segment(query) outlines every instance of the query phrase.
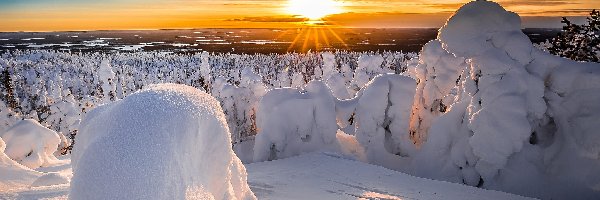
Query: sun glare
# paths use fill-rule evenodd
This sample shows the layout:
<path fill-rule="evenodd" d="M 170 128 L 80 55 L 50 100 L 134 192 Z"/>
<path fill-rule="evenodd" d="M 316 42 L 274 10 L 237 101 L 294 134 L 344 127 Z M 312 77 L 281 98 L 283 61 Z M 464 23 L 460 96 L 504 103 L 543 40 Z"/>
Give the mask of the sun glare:
<path fill-rule="evenodd" d="M 328 15 L 342 13 L 342 7 L 341 2 L 333 0 L 289 0 L 287 7 L 287 12 L 294 15 L 297 15 L 308 18 L 311 20 L 319 20 Z"/>

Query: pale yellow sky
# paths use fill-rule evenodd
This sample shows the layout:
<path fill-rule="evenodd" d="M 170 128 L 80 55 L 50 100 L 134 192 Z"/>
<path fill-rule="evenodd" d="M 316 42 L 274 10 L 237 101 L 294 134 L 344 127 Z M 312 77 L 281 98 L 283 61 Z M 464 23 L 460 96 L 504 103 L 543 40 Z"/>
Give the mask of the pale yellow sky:
<path fill-rule="evenodd" d="M 288 0 L 123 0 L 106 0 L 102 1 L 84 0 L 75 1 L 69 0 L 0 0 L 0 31 L 40 31 L 85 30 L 142 29 L 183 28 L 282 28 L 299 26 L 301 20 L 286 9 Z M 341 13 L 325 17 L 328 22 L 346 27 L 439 27 L 449 15 L 469 0 L 450 0 L 444 1 L 422 0 L 417 1 L 397 0 L 346 0 L 337 2 L 341 5 Z M 600 0 L 498 0 L 500 4 L 524 17 L 524 27 L 543 27 L 560 25 L 560 16 L 583 16 L 593 9 L 600 9 Z"/>

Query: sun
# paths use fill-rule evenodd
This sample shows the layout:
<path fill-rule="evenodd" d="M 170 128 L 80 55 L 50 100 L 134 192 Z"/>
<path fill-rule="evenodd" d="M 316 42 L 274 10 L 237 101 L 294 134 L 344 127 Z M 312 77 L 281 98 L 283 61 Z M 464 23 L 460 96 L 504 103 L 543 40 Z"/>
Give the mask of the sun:
<path fill-rule="evenodd" d="M 319 20 L 328 15 L 342 13 L 342 3 L 338 1 L 332 0 L 288 0 L 288 4 L 286 10 L 289 14 L 297 15 L 308 18 L 311 20 Z"/>

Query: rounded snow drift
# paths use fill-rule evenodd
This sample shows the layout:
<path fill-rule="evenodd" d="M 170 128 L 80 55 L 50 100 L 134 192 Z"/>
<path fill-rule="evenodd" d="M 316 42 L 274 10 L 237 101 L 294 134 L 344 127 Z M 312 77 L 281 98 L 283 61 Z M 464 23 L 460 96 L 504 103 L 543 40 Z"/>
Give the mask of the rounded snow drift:
<path fill-rule="evenodd" d="M 5 152 L 8 157 L 29 168 L 34 169 L 41 167 L 48 167 L 60 162 L 54 155 L 55 152 L 61 141 L 59 135 L 55 132 L 43 126 L 34 120 L 27 119 L 20 121 L 14 125 L 2 135 L 2 139 L 6 142 Z"/>
<path fill-rule="evenodd" d="M 69 178 L 62 174 L 58 173 L 46 173 L 35 180 L 31 185 L 31 187 L 51 186 L 54 185 L 68 184 L 69 182 Z"/>
<path fill-rule="evenodd" d="M 218 102 L 211 96 L 192 87 L 172 84 L 160 84 L 150 86 L 143 90 L 135 93 L 122 100 L 101 106 L 88 113 L 77 136 L 72 158 L 74 176 L 71 185 L 70 199 L 186 199 L 199 197 L 213 199 L 255 199 L 246 182 L 246 170 L 232 150 L 230 135 L 224 115 Z"/>

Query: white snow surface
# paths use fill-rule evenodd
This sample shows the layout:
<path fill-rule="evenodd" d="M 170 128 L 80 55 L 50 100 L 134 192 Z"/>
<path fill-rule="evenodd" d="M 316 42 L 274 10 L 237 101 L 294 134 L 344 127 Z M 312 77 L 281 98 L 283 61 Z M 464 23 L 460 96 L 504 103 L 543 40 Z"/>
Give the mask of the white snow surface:
<path fill-rule="evenodd" d="M 456 184 L 419 178 L 381 167 L 347 159 L 335 153 L 309 153 L 300 156 L 266 162 L 254 163 L 247 165 L 250 186 L 259 199 L 479 199 L 529 199 L 519 196 L 496 191 L 492 191 Z"/>
<path fill-rule="evenodd" d="M 246 170 L 231 148 L 231 140 L 225 117 L 219 104 L 213 97 L 192 87 L 172 84 L 160 84 L 150 86 L 119 101 L 98 107 L 87 115 L 82 124 L 72 156 L 73 172 L 69 198 L 74 199 L 249 199 L 255 199 L 246 182 Z"/>
<path fill-rule="evenodd" d="M 55 132 L 43 126 L 34 120 L 26 119 L 18 122 L 1 135 L 6 144 L 5 154 L 13 160 L 31 169 L 35 169 L 41 167 L 48 167 L 62 163 L 53 155 L 61 142 L 59 135 Z"/>
<path fill-rule="evenodd" d="M 0 193 L 4 193 L 13 190 L 25 187 L 32 183 L 34 180 L 42 174 L 32 170 L 18 163 L 11 159 L 4 153 L 6 146 L 5 142 L 0 137 Z"/>
<path fill-rule="evenodd" d="M 352 160 L 334 153 L 316 152 L 279 160 L 249 164 L 246 166 L 248 171 L 248 182 L 251 188 L 259 199 L 340 199 L 436 199 L 470 199 L 477 200 L 484 199 L 488 200 L 499 199 L 505 200 L 530 199 L 519 196 L 502 192 L 488 190 L 452 183 L 420 178 L 366 163 Z M 69 184 L 33 188 L 26 190 L 0 192 L 0 199 L 67 199 L 69 194 Z M 205 193 L 195 193 L 196 197 L 210 199 Z"/>
<path fill-rule="evenodd" d="M 53 172 L 51 173 L 46 173 L 38 178 L 32 183 L 31 182 L 31 187 L 50 186 L 55 185 L 68 184 L 70 180 L 70 178 L 65 175 L 60 173 Z"/>
<path fill-rule="evenodd" d="M 487 1 L 473 1 L 460 8 L 440 30 L 437 38 L 424 46 L 417 61 L 404 62 L 406 70 L 394 66 L 393 54 L 358 53 L 351 57 L 328 53 L 299 55 L 289 54 L 258 58 L 232 54 L 226 56 L 204 53 L 194 62 L 177 57 L 154 61 L 150 68 L 121 67 L 120 63 L 138 63 L 136 59 L 125 62 L 127 55 L 141 55 L 142 59 L 155 59 L 153 54 L 125 54 L 110 59 L 114 67 L 102 66 L 120 74 L 105 85 L 110 94 L 120 97 L 118 90 L 132 92 L 145 85 L 158 82 L 183 82 L 211 92 L 220 102 L 227 117 L 217 116 L 217 133 L 227 129 L 226 119 L 234 136 L 204 138 L 190 139 L 190 132 L 208 130 L 189 123 L 190 119 L 206 119 L 204 115 L 187 112 L 198 108 L 182 103 L 176 105 L 161 100 L 179 99 L 177 95 L 162 97 L 154 86 L 127 99 L 95 109 L 81 128 L 73 158 L 76 175 L 72 186 L 78 191 L 85 187 L 74 183 L 118 182 L 105 187 L 130 186 L 160 188 L 147 194 L 159 198 L 161 191 L 178 189 L 177 194 L 200 194 L 199 198 L 209 198 L 217 193 L 234 194 L 193 181 L 198 173 L 173 169 L 193 167 L 212 172 L 214 167 L 202 165 L 202 158 L 225 164 L 213 173 L 225 180 L 232 177 L 244 179 L 244 170 L 234 156 L 230 156 L 230 141 L 244 162 L 272 160 L 248 165 L 251 186 L 260 198 L 287 199 L 402 198 L 433 199 L 472 198 L 468 195 L 483 194 L 472 199 L 511 199 L 515 196 L 501 196 L 478 189 L 446 183 L 447 187 L 411 178 L 397 171 L 417 176 L 546 199 L 600 199 L 600 103 L 600 64 L 576 62 L 550 55 L 536 49 L 522 32 L 519 16 L 496 3 Z M 96 89 L 78 76 L 62 79 L 56 73 L 50 87 L 49 98 L 72 102 L 63 88 L 78 86 L 83 91 L 76 91 L 87 109 L 102 101 L 96 99 L 108 96 L 81 96 Z M 5 168 L 23 173 L 23 181 L 17 176 L 2 176 L 22 185 L 28 185 L 39 175 L 5 158 Z M 38 54 L 22 54 L 3 63 L 39 62 L 41 55 L 68 55 L 42 52 Z M 45 197 L 44 192 L 65 196 L 60 186 L 22 192 L 27 197 Z M 0 111 L 0 130 L 9 127 L 19 117 L 7 108 Z M 56 124 L 65 120 L 61 110 L 51 109 L 57 117 L 49 117 L 50 124 L 70 130 L 77 127 L 77 123 Z M 122 177 L 147 175 L 146 182 L 114 181 Z M 199 145 L 214 148 L 217 153 L 209 154 L 196 151 Z M 165 173 L 176 174 L 165 181 L 151 181 Z M 247 186 L 244 180 L 214 184 L 221 188 L 229 183 Z M 99 166 L 108 168 L 111 175 L 96 175 Z M 358 162 L 347 160 L 342 157 L 386 167 L 396 172 Z M 36 90 L 26 90 L 21 93 L 46 92 L 39 83 Z M 97 58 L 78 58 L 97 66 Z M 159 107 L 150 103 L 158 100 L 168 106 Z M 403 75 L 387 75 L 392 68 Z M 130 72 L 137 75 L 133 78 L 121 77 Z M 343 155 L 318 153 L 329 150 Z M 188 67 L 179 66 L 173 60 L 184 62 Z M 47 175 L 51 179 L 59 183 L 61 178 Z M 273 63 L 278 63 L 277 68 L 267 68 Z M 99 80 L 94 74 L 86 79 Z M 240 176 L 223 173 L 228 170 Z M 173 129 L 179 134 L 166 134 Z M 180 190 L 180 185 L 193 187 Z M 37 73 L 24 71 L 30 76 Z M 134 118 L 143 115 L 143 120 Z"/>

